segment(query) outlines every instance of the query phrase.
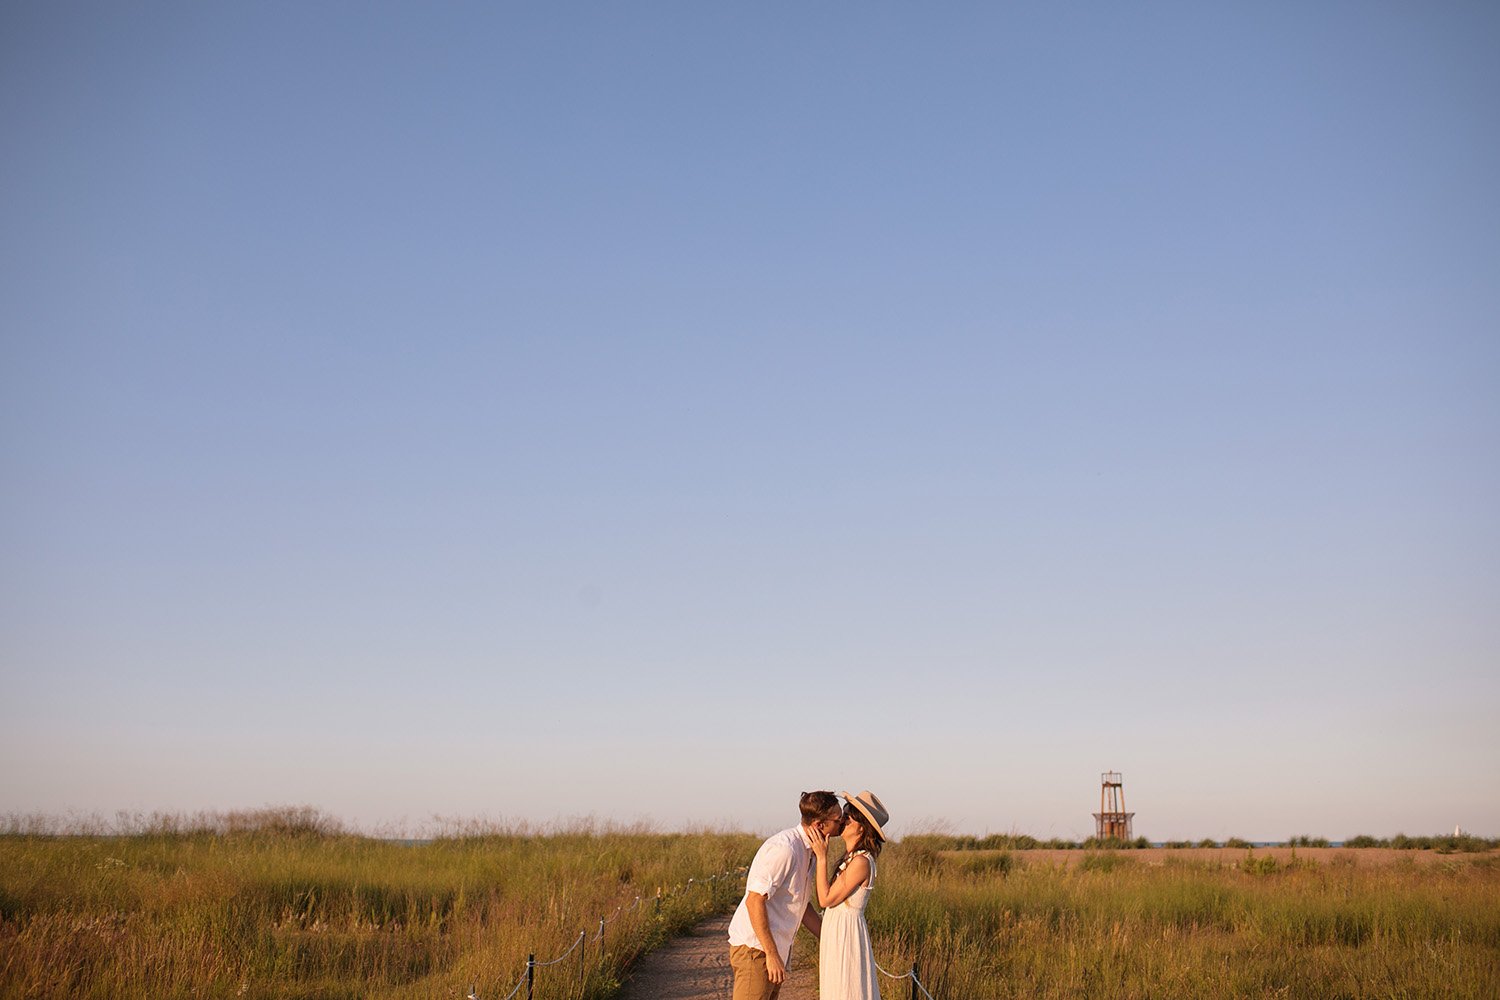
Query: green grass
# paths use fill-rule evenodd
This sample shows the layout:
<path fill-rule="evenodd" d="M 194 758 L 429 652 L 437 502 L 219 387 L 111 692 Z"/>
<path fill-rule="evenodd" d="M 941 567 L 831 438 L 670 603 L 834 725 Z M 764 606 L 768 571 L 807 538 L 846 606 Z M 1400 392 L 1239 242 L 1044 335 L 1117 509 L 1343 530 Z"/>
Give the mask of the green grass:
<path fill-rule="evenodd" d="M 759 841 L 741 834 L 662 834 L 643 830 L 581 829 L 546 834 L 481 830 L 413 845 L 269 824 L 227 831 L 169 827 L 127 836 L 0 836 L 0 996 L 91 998 L 239 997 L 326 1000 L 463 996 L 474 982 L 484 997 L 504 997 L 522 974 L 528 952 L 543 961 L 564 953 L 583 929 L 596 934 L 600 918 L 610 917 L 604 940 L 537 974 L 537 998 L 603 998 L 613 993 L 621 971 L 637 954 L 737 900 L 743 880 L 685 884 L 747 863 Z"/>
<path fill-rule="evenodd" d="M 1417 866 L 1407 861 L 1379 867 L 1307 862 L 1266 865 L 1251 855 L 1234 865 L 1145 860 L 1152 852 L 1091 853 L 1074 866 L 1031 863 L 1012 855 L 988 871 L 962 854 L 943 855 L 901 843 L 882 856 L 879 885 L 868 912 L 878 961 L 893 973 L 918 961 L 923 983 L 941 1000 L 1004 998 L 1225 998 L 1500 997 L 1500 868 L 1489 857 Z"/>
<path fill-rule="evenodd" d="M 236 816 L 134 820 L 119 830 L 64 836 L 44 826 L 16 824 L 0 840 L 0 997 L 145 998 L 236 997 L 330 1000 L 462 997 L 475 982 L 485 1000 L 501 1000 L 522 975 L 527 954 L 554 958 L 608 915 L 605 941 L 537 974 L 538 1000 L 605 1000 L 636 956 L 708 915 L 729 909 L 743 890 L 742 876 L 687 888 L 686 880 L 746 865 L 759 843 L 750 835 L 583 827 L 555 832 L 464 827 L 429 843 L 404 844 L 350 835 L 314 812 L 283 811 Z M 915 836 L 886 850 L 869 914 L 878 961 L 893 973 L 918 962 L 922 980 L 939 1000 L 998 1000 L 1002 998 L 1307 998 L 1500 996 L 1500 857 L 1442 856 L 1419 865 L 1411 856 L 1383 865 L 1315 861 L 1246 851 L 1222 862 L 1188 862 L 1151 850 L 1079 850 L 1069 863 L 1042 862 L 1021 849 L 949 851 Z M 908 985 L 886 982 L 887 1000 L 905 998 Z"/>

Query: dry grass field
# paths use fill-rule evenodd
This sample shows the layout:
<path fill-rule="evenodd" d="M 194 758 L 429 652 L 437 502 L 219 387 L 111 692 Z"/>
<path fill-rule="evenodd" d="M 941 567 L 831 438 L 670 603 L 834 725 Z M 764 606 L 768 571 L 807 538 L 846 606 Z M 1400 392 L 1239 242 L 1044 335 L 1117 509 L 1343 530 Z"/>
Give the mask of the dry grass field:
<path fill-rule="evenodd" d="M 587 827 L 551 833 L 472 829 L 424 843 L 401 843 L 340 834 L 284 814 L 206 830 L 179 827 L 125 836 L 0 835 L 0 997 L 122 1000 L 243 996 L 265 1000 L 408 1000 L 463 997 L 477 983 L 482 997 L 499 999 L 515 985 L 531 952 L 543 961 L 566 952 L 583 930 L 595 935 L 600 918 L 610 918 L 604 936 L 535 975 L 537 1000 L 601 998 L 614 994 L 622 970 L 642 952 L 734 902 L 743 886 L 737 879 L 688 883 L 742 865 L 759 842 L 741 834 L 675 834 Z"/>
<path fill-rule="evenodd" d="M 311 1000 L 459 998 L 475 983 L 486 1000 L 502 1000 L 523 970 L 528 952 L 543 960 L 566 953 L 581 931 L 610 916 L 604 939 L 537 973 L 537 1000 L 603 1000 L 614 995 L 624 971 L 641 953 L 711 914 L 727 912 L 743 890 L 740 879 L 687 883 L 749 863 L 759 838 L 733 833 L 676 834 L 588 827 L 559 831 L 466 829 L 419 844 L 355 837 L 300 817 L 281 815 L 213 825 L 169 824 L 124 836 L 15 831 L 0 837 L 0 997 L 130 1000 L 217 997 Z M 884 852 L 869 916 L 878 960 L 893 973 L 918 963 L 922 980 L 937 999 L 1082 998 L 1485 998 L 1500 996 L 1500 855 L 1341 848 L 939 851 L 914 836 Z M 890 1000 L 904 1000 L 909 985 L 891 983 Z"/>
<path fill-rule="evenodd" d="M 881 884 L 869 912 L 878 957 L 894 972 L 917 960 L 924 984 L 939 998 L 1213 998 L 1282 997 L 1315 1000 L 1362 997 L 1493 998 L 1500 995 L 1500 855 L 1366 849 L 1159 849 L 1120 851 L 935 851 L 916 845 L 896 844 L 883 860 Z"/>

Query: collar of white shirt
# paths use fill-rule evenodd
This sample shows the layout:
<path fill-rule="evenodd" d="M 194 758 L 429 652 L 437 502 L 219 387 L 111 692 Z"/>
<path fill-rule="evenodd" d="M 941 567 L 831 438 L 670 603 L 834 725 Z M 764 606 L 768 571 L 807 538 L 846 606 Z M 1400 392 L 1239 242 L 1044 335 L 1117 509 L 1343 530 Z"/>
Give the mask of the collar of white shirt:
<path fill-rule="evenodd" d="M 805 825 L 799 824 L 797 829 L 801 837 L 802 841 L 808 852 L 807 861 L 807 867 L 810 872 L 816 864 L 816 856 L 812 851 L 812 841 L 808 829 Z"/>

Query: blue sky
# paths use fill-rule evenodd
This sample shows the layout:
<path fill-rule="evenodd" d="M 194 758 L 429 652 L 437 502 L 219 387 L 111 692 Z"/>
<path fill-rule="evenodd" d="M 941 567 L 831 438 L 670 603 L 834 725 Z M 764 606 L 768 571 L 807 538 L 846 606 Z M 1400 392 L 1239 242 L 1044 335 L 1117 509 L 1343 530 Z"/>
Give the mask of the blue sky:
<path fill-rule="evenodd" d="M 367 827 L 475 815 L 544 821 L 574 815 L 775 828 L 805 787 L 874 788 L 903 827 L 1086 836 L 1102 770 L 1122 770 L 1139 831 L 1158 838 L 1500 830 L 1493 790 L 1500 697 L 1500 132 L 1494 125 L 1500 16 L 1486 4 L 1054 5 L 1045 10 L 894 5 L 143 5 L 11 3 L 0 16 L 0 753 L 0 813 L 189 810 L 307 801 Z"/>

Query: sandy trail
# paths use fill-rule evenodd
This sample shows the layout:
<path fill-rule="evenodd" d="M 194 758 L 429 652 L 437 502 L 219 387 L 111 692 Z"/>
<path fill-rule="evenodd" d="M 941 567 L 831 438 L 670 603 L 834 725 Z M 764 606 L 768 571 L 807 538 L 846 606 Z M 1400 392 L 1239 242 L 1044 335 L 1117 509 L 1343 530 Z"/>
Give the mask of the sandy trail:
<path fill-rule="evenodd" d="M 728 959 L 727 930 L 731 915 L 726 914 L 701 923 L 687 933 L 645 956 L 632 969 L 618 1000 L 729 1000 L 732 988 L 732 974 Z M 805 956 L 796 955 L 788 981 L 781 990 L 780 1000 L 815 1000 L 815 968 Z"/>

